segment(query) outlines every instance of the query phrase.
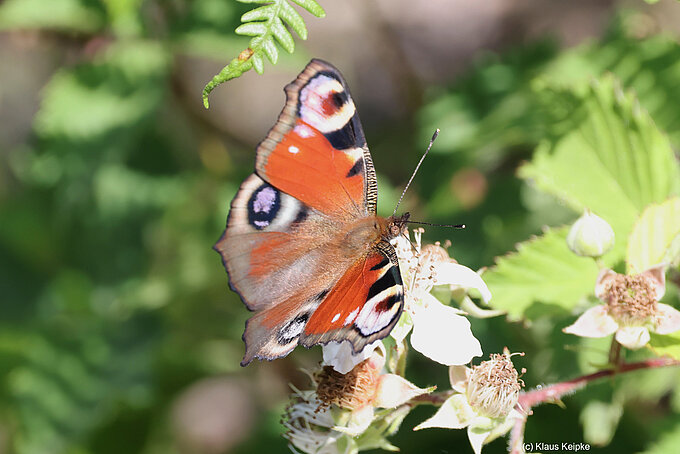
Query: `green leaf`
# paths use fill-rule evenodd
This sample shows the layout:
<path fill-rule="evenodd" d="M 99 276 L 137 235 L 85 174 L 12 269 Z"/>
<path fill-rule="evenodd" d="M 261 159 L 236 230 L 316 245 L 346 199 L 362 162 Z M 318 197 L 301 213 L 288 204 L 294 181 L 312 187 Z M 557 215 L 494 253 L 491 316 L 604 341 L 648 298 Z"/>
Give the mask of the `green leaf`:
<path fill-rule="evenodd" d="M 288 3 L 284 2 L 281 7 L 280 16 L 300 37 L 301 39 L 306 40 L 307 38 L 307 30 L 303 19 L 297 11 Z"/>
<path fill-rule="evenodd" d="M 264 62 L 261 53 L 255 53 L 251 58 L 252 63 L 255 70 L 258 74 L 262 74 L 264 70 Z"/>
<path fill-rule="evenodd" d="M 162 98 L 166 72 L 169 68 L 169 57 L 165 49 L 157 43 L 139 41 L 113 45 L 103 55 L 96 55 L 95 62 L 80 65 L 71 70 L 60 70 L 48 83 L 40 110 L 36 116 L 35 130 L 42 139 L 68 140 L 70 144 L 104 140 L 120 131 L 137 125 L 155 109 Z"/>
<path fill-rule="evenodd" d="M 7 0 L 0 5 L 0 30 L 21 29 L 35 29 L 42 28 L 90 33 L 98 32 L 105 24 L 105 12 L 101 5 L 95 2 L 79 0 L 51 0 L 47 2 L 40 0 Z"/>
<path fill-rule="evenodd" d="M 680 361 L 680 331 L 675 332 L 667 335 L 663 335 L 652 333 L 650 333 L 651 337 L 649 345 L 656 354 L 660 356 L 666 355 Z"/>
<path fill-rule="evenodd" d="M 680 234 L 680 197 L 675 197 L 661 204 L 655 204 L 647 207 L 635 224 L 628 242 L 627 260 L 628 273 L 633 274 L 639 273 L 657 264 L 664 262 L 672 263 L 679 258 L 675 254 L 679 251 L 671 251 L 671 245 Z"/>
<path fill-rule="evenodd" d="M 315 16 L 320 18 L 325 16 L 325 12 L 323 8 L 314 0 L 293 0 L 294 2 L 302 7 Z"/>
<path fill-rule="evenodd" d="M 236 28 L 235 33 L 241 35 L 252 36 L 256 36 L 263 35 L 267 32 L 267 28 L 266 24 L 258 22 L 249 23 L 243 24 Z"/>
<path fill-rule="evenodd" d="M 243 14 L 240 20 L 245 23 L 256 21 L 267 20 L 276 14 L 275 8 L 271 5 L 267 5 L 259 8 L 254 9 Z"/>
<path fill-rule="evenodd" d="M 680 185 L 680 171 L 667 137 L 659 131 L 647 113 L 641 109 L 634 95 L 624 93 L 614 77 L 606 76 L 579 90 L 564 91 L 547 88 L 543 91 L 545 103 L 554 115 L 552 137 L 539 146 L 531 162 L 520 169 L 520 177 L 533 181 L 541 189 L 561 199 L 578 212 L 589 209 L 609 222 L 616 234 L 616 243 L 613 250 L 604 257 L 610 264 L 624 258 L 627 240 L 636 219 L 648 204 L 660 202 L 677 193 Z"/>
<path fill-rule="evenodd" d="M 484 273 L 483 277 L 493 295 L 490 305 L 497 309 L 506 311 L 510 317 L 515 319 L 523 316 L 530 318 L 541 315 L 528 310 L 534 302 L 571 310 L 585 295 L 592 292 L 599 269 L 593 260 L 573 255 L 566 245 L 567 228 L 547 229 L 543 236 L 519 244 L 515 253 L 499 258 L 495 266 Z"/>
<path fill-rule="evenodd" d="M 293 53 L 295 45 L 292 35 L 290 33 L 283 24 L 281 20 L 277 16 L 272 22 L 271 26 L 271 30 L 274 36 L 284 49 L 288 51 L 289 53 Z"/>
<path fill-rule="evenodd" d="M 584 429 L 584 439 L 587 443 L 598 446 L 606 446 L 611 442 L 623 412 L 622 404 L 615 402 L 611 402 L 591 401 L 586 405 L 582 411 L 580 419 Z"/>
<path fill-rule="evenodd" d="M 274 42 L 274 38 L 288 53 L 294 53 L 295 43 L 293 37 L 284 22 L 289 26 L 303 39 L 307 39 L 308 32 L 303 19 L 297 11 L 285 0 L 238 0 L 243 3 L 266 4 L 242 15 L 241 19 L 244 23 L 236 28 L 236 33 L 242 35 L 253 36 L 248 49 L 244 50 L 239 57 L 234 59 L 204 87 L 203 94 L 204 107 L 209 108 L 208 95 L 217 85 L 237 77 L 252 68 L 261 75 L 264 70 L 264 64 L 263 53 L 274 65 L 278 59 L 278 51 Z M 325 16 L 323 9 L 313 0 L 306 0 L 295 2 L 317 17 Z"/>
<path fill-rule="evenodd" d="M 671 430 L 662 434 L 657 441 L 656 441 L 647 449 L 639 454 L 676 454 L 680 445 L 680 424 L 676 424 Z"/>
<path fill-rule="evenodd" d="M 262 45 L 264 52 L 272 64 L 276 64 L 278 60 L 278 50 L 275 44 L 271 38 L 263 41 Z"/>

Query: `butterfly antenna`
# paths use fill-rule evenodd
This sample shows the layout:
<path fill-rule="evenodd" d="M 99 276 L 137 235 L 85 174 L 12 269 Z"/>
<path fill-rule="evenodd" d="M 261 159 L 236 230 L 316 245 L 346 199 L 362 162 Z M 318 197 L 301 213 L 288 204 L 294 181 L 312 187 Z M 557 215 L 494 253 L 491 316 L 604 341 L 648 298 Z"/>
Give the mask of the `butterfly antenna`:
<path fill-rule="evenodd" d="M 445 227 L 459 229 L 465 229 L 467 225 L 463 224 L 458 224 L 454 225 L 450 224 L 439 224 L 423 222 L 413 221 L 405 221 L 406 223 L 413 224 L 425 225 L 439 227 Z"/>
<path fill-rule="evenodd" d="M 393 212 L 393 216 L 395 215 L 401 202 L 402 202 L 403 198 L 421 165 L 423 161 L 429 152 L 440 131 L 441 130 L 437 128 L 433 135 L 425 152 L 418 163 L 408 182 L 405 187 Z"/>

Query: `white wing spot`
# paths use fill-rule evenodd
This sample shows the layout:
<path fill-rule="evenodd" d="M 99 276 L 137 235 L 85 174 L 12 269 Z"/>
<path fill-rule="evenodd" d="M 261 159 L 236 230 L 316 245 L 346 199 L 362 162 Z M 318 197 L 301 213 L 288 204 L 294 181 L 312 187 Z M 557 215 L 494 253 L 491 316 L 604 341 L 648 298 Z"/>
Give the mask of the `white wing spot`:
<path fill-rule="evenodd" d="M 289 146 L 288 151 L 293 154 L 297 154 L 300 151 L 298 147 L 294 146 Z"/>
<path fill-rule="evenodd" d="M 294 131 L 299 137 L 304 138 L 308 138 L 314 136 L 314 133 L 312 129 L 307 126 L 303 124 L 299 124 L 294 127 Z"/>
<path fill-rule="evenodd" d="M 358 313 L 360 308 L 357 307 L 354 311 L 351 312 L 345 320 L 343 326 L 345 326 L 353 322 Z"/>
<path fill-rule="evenodd" d="M 338 313 L 332 318 L 331 323 L 332 323 L 336 322 L 339 318 L 341 314 L 339 313 Z"/>

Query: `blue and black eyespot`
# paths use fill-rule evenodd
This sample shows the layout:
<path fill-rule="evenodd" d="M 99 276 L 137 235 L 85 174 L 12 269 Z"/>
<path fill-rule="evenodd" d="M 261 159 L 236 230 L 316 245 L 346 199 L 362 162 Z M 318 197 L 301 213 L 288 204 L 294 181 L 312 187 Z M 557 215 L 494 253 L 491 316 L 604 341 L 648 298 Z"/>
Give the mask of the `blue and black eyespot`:
<path fill-rule="evenodd" d="M 279 191 L 265 182 L 253 192 L 248 202 L 248 223 L 258 230 L 261 230 L 269 226 L 275 219 L 281 206 L 281 195 Z"/>

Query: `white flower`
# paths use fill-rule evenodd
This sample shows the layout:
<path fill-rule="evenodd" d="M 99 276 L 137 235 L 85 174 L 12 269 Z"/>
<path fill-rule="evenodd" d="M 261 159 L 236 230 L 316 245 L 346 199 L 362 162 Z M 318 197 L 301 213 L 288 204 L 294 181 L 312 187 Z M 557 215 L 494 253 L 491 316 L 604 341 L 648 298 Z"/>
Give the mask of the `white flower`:
<path fill-rule="evenodd" d="M 288 439 L 294 447 L 305 453 L 334 454 L 346 454 L 351 452 L 351 439 L 347 435 L 332 429 L 335 424 L 330 408 L 322 407 L 322 403 L 318 399 L 314 391 L 301 391 L 295 390 L 294 401 L 288 408 L 282 422 L 286 430 L 284 437 Z"/>
<path fill-rule="evenodd" d="M 420 389 L 399 375 L 383 373 L 385 361 L 384 348 L 380 343 L 380 348 L 374 351 L 368 358 L 346 373 L 341 373 L 326 365 L 312 376 L 316 390 L 302 392 L 295 390 L 294 401 L 288 408 L 283 423 L 287 431 L 285 435 L 294 447 L 306 453 L 319 453 L 329 454 L 355 452 L 362 448 L 362 439 L 356 439 L 365 432 L 377 418 L 381 423 L 372 428 L 373 432 L 367 443 L 378 443 L 384 447 L 391 447 L 384 437 L 391 434 L 408 412 L 408 407 L 397 408 L 419 395 L 431 392 L 436 388 Z M 396 409 L 393 413 L 386 413 L 376 417 L 375 408 Z"/>
<path fill-rule="evenodd" d="M 523 382 L 519 378 L 518 374 L 511 361 L 511 355 L 506 348 L 502 355 L 498 354 L 491 355 L 491 359 L 471 368 L 463 366 L 450 366 L 449 377 L 454 394 L 449 397 L 432 417 L 415 427 L 414 430 L 436 427 L 458 429 L 467 428 L 469 439 L 475 454 L 480 454 L 482 446 L 507 433 L 521 415 L 516 407 Z"/>
<path fill-rule="evenodd" d="M 477 289 L 486 303 L 492 296 L 478 273 L 457 263 L 450 258 L 447 251 L 438 244 L 421 247 L 422 228 L 414 231 L 415 245 L 406 236 L 400 236 L 393 240 L 399 261 L 405 289 L 405 309 L 401 319 L 390 335 L 400 344 L 412 329 L 411 342 L 413 348 L 433 360 L 446 365 L 454 365 L 467 364 L 473 357 L 482 355 L 480 343 L 472 334 L 469 321 L 462 316 L 463 312 L 440 302 L 431 292 L 436 286 L 445 285 L 451 288 Z"/>
<path fill-rule="evenodd" d="M 351 345 L 349 341 L 331 342 L 322 346 L 323 358 L 323 364 L 333 367 L 338 373 L 345 374 L 352 370 L 355 366 L 369 358 L 376 348 L 380 348 L 384 355 L 384 347 L 381 341 L 374 342 L 365 346 L 363 350 L 358 353 L 354 353 Z"/>
<path fill-rule="evenodd" d="M 579 317 L 576 322 L 562 331 L 584 337 L 604 337 L 615 333 L 615 340 L 627 348 L 636 349 L 643 347 L 650 339 L 650 333 L 667 334 L 680 330 L 680 312 L 669 305 L 658 302 L 665 293 L 665 265 L 657 265 L 637 275 L 623 275 L 607 269 L 601 271 L 596 282 L 595 295 L 607 304 L 590 308 Z"/>

